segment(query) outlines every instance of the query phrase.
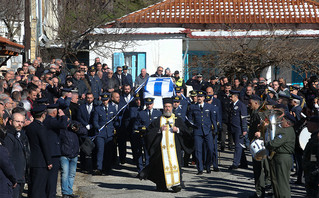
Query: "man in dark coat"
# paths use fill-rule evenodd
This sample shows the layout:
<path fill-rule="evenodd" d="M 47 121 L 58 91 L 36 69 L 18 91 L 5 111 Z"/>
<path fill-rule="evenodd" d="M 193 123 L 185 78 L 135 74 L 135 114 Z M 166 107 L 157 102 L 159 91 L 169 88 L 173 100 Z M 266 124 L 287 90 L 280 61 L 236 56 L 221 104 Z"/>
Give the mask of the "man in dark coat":
<path fill-rule="evenodd" d="M 24 143 L 24 142 L 28 142 L 27 136 L 26 135 L 22 128 L 23 128 L 24 123 L 25 119 L 25 115 L 23 115 L 19 113 L 14 113 L 12 116 L 12 120 L 9 121 L 10 123 L 11 124 L 6 126 L 8 132 L 7 135 L 4 140 L 5 142 L 5 147 L 8 149 L 9 153 L 10 160 L 13 164 L 16 174 L 17 184 L 16 188 L 13 189 L 13 197 L 15 198 L 19 198 L 23 195 L 22 194 L 26 180 L 25 178 L 26 174 L 27 166 L 27 158 L 29 154 L 27 145 L 25 148 Z"/>
<path fill-rule="evenodd" d="M 47 188 L 46 190 L 48 197 L 56 198 L 56 189 L 57 183 L 58 173 L 60 166 L 61 146 L 59 137 L 60 135 L 60 130 L 62 129 L 66 129 L 68 124 L 68 119 L 67 117 L 61 109 L 58 110 L 58 104 L 50 104 L 52 105 L 48 105 L 48 114 L 46 118 L 43 123 L 47 129 L 48 129 L 47 134 L 49 140 L 49 145 L 51 153 L 53 167 L 49 173 Z"/>
<path fill-rule="evenodd" d="M 0 127 L 0 175 L 0 197 L 12 197 L 12 188 L 15 188 L 17 184 L 16 181 L 16 174 L 12 163 L 11 162 L 10 163 L 8 150 L 3 146 L 4 140 L 6 136 L 7 133 L 5 129 L 1 126 Z"/>
<path fill-rule="evenodd" d="M 163 191 L 167 191 L 167 188 L 172 188 L 174 192 L 179 192 L 182 186 L 181 169 L 182 158 L 181 153 L 182 148 L 186 153 L 191 153 L 192 149 L 192 144 L 191 146 L 192 139 L 191 135 L 183 121 L 180 117 L 176 117 L 172 112 L 173 108 L 173 103 L 171 98 L 164 98 L 163 100 L 164 106 L 163 115 L 153 121 L 147 129 L 147 132 L 145 136 L 146 145 L 150 155 L 150 161 L 149 165 L 145 167 L 139 175 L 139 179 L 148 179 L 156 183 L 157 190 Z M 171 152 L 171 156 L 167 154 Z M 170 177 L 173 179 L 168 179 Z M 171 171 L 164 171 L 169 170 Z"/>
<path fill-rule="evenodd" d="M 33 198 L 40 198 L 47 197 L 45 190 L 49 174 L 49 172 L 52 168 L 51 155 L 49 145 L 49 141 L 47 135 L 47 130 L 43 123 L 43 122 L 46 117 L 46 105 L 40 105 L 34 107 L 31 112 L 35 120 L 31 124 L 26 127 L 26 133 L 28 137 L 30 144 L 31 153 L 30 168 L 30 179 L 29 192 L 29 196 Z"/>
<path fill-rule="evenodd" d="M 128 66 L 124 66 L 122 67 L 123 71 L 123 75 L 124 75 L 126 79 L 126 83 L 130 85 L 132 89 L 133 87 L 133 82 L 132 75 L 128 73 Z"/>

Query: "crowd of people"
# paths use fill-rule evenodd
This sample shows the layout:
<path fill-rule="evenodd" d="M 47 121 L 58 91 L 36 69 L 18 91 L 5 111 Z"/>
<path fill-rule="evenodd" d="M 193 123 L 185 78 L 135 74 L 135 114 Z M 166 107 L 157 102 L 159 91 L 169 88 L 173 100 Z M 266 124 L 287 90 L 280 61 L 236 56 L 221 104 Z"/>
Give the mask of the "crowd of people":
<path fill-rule="evenodd" d="M 195 74 L 185 83 L 178 70 L 172 73 L 169 68 L 158 67 L 155 74 L 149 75 L 145 69 L 141 70 L 134 82 L 127 66 L 117 67 L 115 72 L 106 64 L 102 64 L 99 58 L 95 58 L 95 62 L 91 67 L 75 60 L 73 69 L 68 69 L 61 59 L 54 59 L 48 64 L 43 63 L 39 56 L 31 63 L 25 63 L 15 71 L 9 69 L 2 74 L 0 82 L 0 197 L 21 197 L 26 184 L 28 184 L 28 196 L 33 198 L 56 197 L 57 179 L 61 169 L 61 190 L 63 198 L 79 197 L 73 193 L 73 185 L 79 161 L 81 171 L 87 174 L 102 175 L 112 174 L 112 167 L 127 164 L 127 142 L 130 142 L 137 174 L 139 179 L 148 179 L 154 182 L 158 191 L 167 191 L 171 188 L 176 193 L 184 187 L 181 175 L 182 171 L 181 167 L 196 165 L 198 175 L 220 171 L 218 164 L 218 152 L 223 152 L 227 149 L 234 152 L 234 159 L 228 171 L 233 171 L 239 168 L 248 169 L 246 154 L 250 144 L 257 139 L 262 139 L 269 153 L 268 157 L 252 158 L 256 192 L 250 197 L 264 197 L 270 188 L 275 197 L 290 197 L 290 171 L 295 170 L 296 184 L 302 184 L 304 176 L 307 197 L 318 197 L 319 125 L 319 89 L 317 77 L 313 76 L 303 81 L 303 86 L 288 86 L 283 78 L 269 82 L 263 77 L 250 79 L 245 76 L 229 81 L 227 77 L 211 76 L 206 82 L 201 73 Z M 154 109 L 154 98 L 144 98 L 141 88 L 149 77 L 171 77 L 175 86 L 175 96 L 163 99 L 163 109 Z M 299 133 L 306 126 L 312 135 L 306 147 L 302 149 L 298 142 Z M 270 115 L 276 115 L 275 127 L 271 128 Z M 276 131 L 274 137 L 268 139 L 266 131 Z"/>

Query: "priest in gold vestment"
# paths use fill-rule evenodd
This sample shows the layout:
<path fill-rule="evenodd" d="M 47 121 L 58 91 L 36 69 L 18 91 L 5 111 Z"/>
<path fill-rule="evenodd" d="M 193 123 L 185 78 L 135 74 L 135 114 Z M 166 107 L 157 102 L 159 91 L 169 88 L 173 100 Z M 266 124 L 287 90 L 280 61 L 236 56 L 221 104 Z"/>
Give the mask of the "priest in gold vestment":
<path fill-rule="evenodd" d="M 172 113 L 173 107 L 173 102 L 172 98 L 163 98 L 163 115 L 152 122 L 147 129 L 145 137 L 146 146 L 150 156 L 150 164 L 144 168 L 139 175 L 139 179 L 148 179 L 154 182 L 158 191 L 169 191 L 170 188 L 175 192 L 179 192 L 183 187 L 181 167 L 182 159 L 182 149 L 187 153 L 191 153 L 193 148 L 193 139 L 190 131 L 181 118 Z"/>

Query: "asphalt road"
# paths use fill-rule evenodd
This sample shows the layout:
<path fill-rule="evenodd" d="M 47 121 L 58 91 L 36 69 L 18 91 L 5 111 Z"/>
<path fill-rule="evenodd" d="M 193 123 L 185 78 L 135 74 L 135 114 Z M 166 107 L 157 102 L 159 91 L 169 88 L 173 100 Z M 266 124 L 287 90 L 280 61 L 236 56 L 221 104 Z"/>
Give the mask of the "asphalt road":
<path fill-rule="evenodd" d="M 228 167 L 231 165 L 233 154 L 233 152 L 227 150 L 220 153 L 219 164 L 220 172 L 213 172 L 210 174 L 205 173 L 199 176 L 196 175 L 197 171 L 195 166 L 191 166 L 188 168 L 183 168 L 183 180 L 185 183 L 185 189 L 178 193 L 168 192 L 159 192 L 155 191 L 155 184 L 150 181 L 144 180 L 142 181 L 136 178 L 137 173 L 136 168 L 131 159 L 131 155 L 128 156 L 130 159 L 128 163 L 118 167 L 112 171 L 111 175 L 103 176 L 94 176 L 77 172 L 74 188 L 76 194 L 80 195 L 84 198 L 120 197 L 127 198 L 137 197 L 141 198 L 164 197 L 238 197 L 247 198 L 250 194 L 254 192 L 254 186 L 253 173 L 251 163 L 251 155 L 246 151 L 247 157 L 249 161 L 249 165 L 248 169 L 238 169 L 234 171 L 227 171 Z M 291 184 L 292 197 L 305 197 L 305 190 L 304 186 Z M 296 179 L 295 177 L 291 177 L 292 184 Z"/>

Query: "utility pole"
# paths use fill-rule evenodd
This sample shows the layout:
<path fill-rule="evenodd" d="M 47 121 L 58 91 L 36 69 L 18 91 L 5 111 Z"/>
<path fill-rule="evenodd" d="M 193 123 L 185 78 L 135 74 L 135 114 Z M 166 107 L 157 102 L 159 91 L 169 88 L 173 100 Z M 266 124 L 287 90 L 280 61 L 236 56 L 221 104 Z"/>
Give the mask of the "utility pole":
<path fill-rule="evenodd" d="M 25 53 L 24 57 L 24 61 L 29 61 L 30 57 L 30 48 L 31 42 L 30 44 L 31 36 L 30 18 L 30 0 L 25 0 L 25 14 L 24 18 L 25 18 L 24 22 L 25 30 L 24 42 L 25 50 L 24 48 Z"/>

